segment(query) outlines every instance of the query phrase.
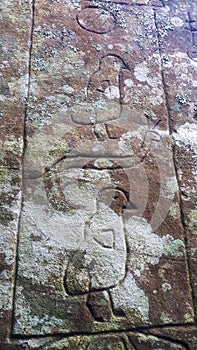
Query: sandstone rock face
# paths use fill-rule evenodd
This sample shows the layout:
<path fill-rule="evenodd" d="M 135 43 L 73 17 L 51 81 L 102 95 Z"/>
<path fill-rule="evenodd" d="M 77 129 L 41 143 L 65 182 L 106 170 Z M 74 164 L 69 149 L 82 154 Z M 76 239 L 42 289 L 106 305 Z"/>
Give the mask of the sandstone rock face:
<path fill-rule="evenodd" d="M 0 264 L 0 274 L 1 278 L 0 285 L 0 342 L 7 338 L 10 331 L 12 315 L 14 293 L 13 288 L 15 280 L 18 232 L 22 191 L 21 184 L 22 162 L 24 138 L 24 121 L 25 109 L 28 91 L 29 77 L 29 51 L 32 15 L 31 6 L 25 1 L 14 1 L 10 0 L 0 4 L 1 31 L 0 44 L 0 139 L 1 144 L 0 171 Z"/>
<path fill-rule="evenodd" d="M 55 349 L 86 349 L 175 350 L 196 349 L 197 284 L 196 269 L 197 253 L 196 226 L 197 219 L 196 206 L 197 101 L 196 93 L 197 81 L 197 6 L 194 0 L 128 0 L 124 1 L 88 0 L 50 0 L 14 1 L 10 0 L 1 5 L 2 35 L 0 40 L 1 70 L 0 80 L 1 112 L 0 138 L 1 142 L 1 194 L 0 309 L 0 349 Z"/>

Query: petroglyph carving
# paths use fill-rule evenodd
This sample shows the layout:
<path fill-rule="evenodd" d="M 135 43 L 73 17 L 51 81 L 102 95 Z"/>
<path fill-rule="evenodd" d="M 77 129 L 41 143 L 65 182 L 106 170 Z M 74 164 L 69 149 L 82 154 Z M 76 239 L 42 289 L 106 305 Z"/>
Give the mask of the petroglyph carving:
<path fill-rule="evenodd" d="M 114 100 L 119 100 L 120 108 L 124 98 L 123 83 L 122 76 L 124 70 L 130 71 L 129 67 L 120 56 L 113 54 L 108 54 L 101 59 L 100 63 L 99 68 L 93 75 L 90 79 L 87 89 L 88 93 L 88 98 L 91 100 L 96 97 L 100 97 L 100 93 L 109 99 Z M 106 78 L 106 70 L 108 74 Z"/>
<path fill-rule="evenodd" d="M 123 59 L 117 55 L 113 54 L 109 54 L 101 58 L 99 65 L 99 67 L 93 74 L 90 78 L 86 90 L 87 92 L 86 101 L 82 104 L 71 109 L 71 117 L 74 122 L 80 124 L 95 124 L 117 119 L 121 117 L 123 100 L 124 100 L 124 89 L 123 74 L 125 70 L 129 72 L 130 70 L 129 66 L 125 63 Z"/>
<path fill-rule="evenodd" d="M 158 154 L 153 154 L 148 145 L 148 139 L 141 142 L 135 137 L 132 137 L 132 133 L 127 133 L 122 135 L 121 140 L 114 141 L 113 147 L 120 147 L 133 152 L 128 161 L 132 169 L 129 178 L 123 164 L 120 157 L 120 164 L 116 161 L 105 158 L 94 158 L 90 161 L 85 160 L 88 158 L 83 158 L 81 163 L 77 161 L 77 158 L 72 160 L 65 157 L 56 162 L 56 165 L 46 169 L 44 176 L 44 183 L 47 197 L 52 207 L 56 210 L 62 212 L 66 212 L 70 210 L 74 213 L 84 204 L 84 200 L 81 196 L 78 201 L 69 200 L 69 188 L 70 176 L 65 184 L 66 174 L 81 168 L 84 178 L 88 173 L 88 171 L 97 172 L 107 171 L 110 181 L 106 183 L 105 181 L 98 185 L 99 195 L 97 198 L 98 203 L 101 201 L 118 215 L 121 216 L 125 209 L 132 210 L 133 215 L 139 208 L 138 215 L 141 215 L 150 222 L 152 220 L 156 228 L 157 226 L 156 221 L 160 219 L 157 216 L 159 212 L 158 203 L 163 203 L 162 195 L 161 191 L 165 186 L 165 180 L 160 170 L 164 167 Z M 144 203 L 134 196 L 137 189 L 144 192 Z M 84 180 L 74 176 L 72 180 L 75 184 L 76 188 L 80 187 Z M 138 182 L 134 175 L 139 166 L 141 176 L 141 180 Z M 154 166 L 154 181 L 152 178 L 152 172 L 149 166 L 150 161 Z M 84 145 L 82 144 L 79 148 L 83 155 L 83 149 Z M 106 153 L 108 143 L 105 143 Z M 165 143 L 163 144 L 165 154 Z M 171 195 L 174 196 L 174 189 Z M 133 193 L 132 188 L 136 188 Z"/>
<path fill-rule="evenodd" d="M 168 98 L 168 89 L 173 92 L 173 79 L 179 75 L 173 68 L 173 57 L 184 60 L 184 65 L 176 64 L 185 74 L 185 81 L 190 79 L 191 74 L 185 65 L 195 66 L 189 58 L 185 61 L 187 46 L 180 52 L 176 47 L 177 41 L 164 46 L 162 40 L 169 42 L 174 35 L 186 34 L 179 13 L 178 3 L 170 0 L 84 1 L 75 0 L 57 1 L 34 2 L 29 54 L 22 51 L 29 59 L 23 66 L 29 68 L 25 85 L 28 89 L 24 123 L 20 127 L 24 135 L 18 134 L 25 146 L 18 151 L 23 153 L 23 168 L 18 177 L 19 187 L 22 173 L 22 197 L 14 208 L 16 212 L 21 204 L 21 213 L 15 223 L 11 222 L 10 233 L 3 230 L 3 238 L 10 234 L 10 239 L 5 243 L 9 253 L 5 258 L 9 264 L 15 252 L 17 262 L 5 277 L 6 283 L 16 271 L 16 279 L 10 282 L 9 304 L 13 294 L 16 299 L 12 316 L 12 338 L 8 348 L 15 346 L 21 348 L 106 349 L 162 348 L 169 349 L 179 348 L 175 338 L 172 346 L 166 325 L 179 329 L 192 323 L 194 313 L 186 257 L 187 247 L 183 231 L 185 212 L 181 210 L 173 156 L 177 141 L 169 132 L 167 112 L 172 107 L 172 100 Z M 10 96 L 16 105 L 14 73 L 9 79 Z M 41 55 L 47 64 L 47 69 L 34 69 L 34 63 Z M 148 336 L 155 326 L 163 339 L 166 333 L 165 341 Z M 17 158 L 12 138 L 8 146 L 8 161 L 12 163 L 9 151 L 13 148 L 13 159 Z M 195 34 L 193 18 L 189 22 L 188 37 Z M 180 75 L 180 89 L 188 87 Z M 11 241 L 17 241 L 17 247 L 9 250 Z M 169 18 L 174 10 L 175 16 L 168 28 Z M 183 0 L 180 8 L 182 12 L 187 7 Z M 16 62 L 16 73 L 22 75 L 18 68 L 18 56 Z M 10 69 L 4 61 L 6 74 Z M 9 189 L 10 177 L 4 187 Z M 50 114 L 50 123 L 44 116 Z M 22 77 L 21 90 L 25 89 Z M 181 279 L 182 295 L 180 291 L 180 274 Z M 171 28 L 178 21 L 179 26 Z M 5 29 L 9 22 L 6 18 Z"/>
<path fill-rule="evenodd" d="M 101 7 L 93 6 L 89 6 L 85 8 L 77 15 L 77 21 L 80 26 L 84 29 L 91 32 L 99 34 L 104 34 L 109 32 L 115 29 L 116 25 L 116 19 L 114 15 L 107 10 Z"/>
<path fill-rule="evenodd" d="M 124 192 L 116 189 L 116 185 L 112 175 L 110 175 L 110 171 L 113 173 L 114 170 L 108 170 L 109 175 L 103 173 L 107 171 L 96 167 L 91 168 L 91 162 L 84 167 L 84 179 L 89 177 L 90 179 L 94 176 L 100 178 L 100 186 L 97 182 L 97 188 L 102 185 L 102 176 L 109 176 L 109 181 L 113 181 L 108 187 L 105 182 L 105 188 L 97 189 L 96 200 L 96 206 L 83 226 L 83 236 L 80 245 L 80 254 L 76 251 L 70 256 L 65 274 L 64 282 L 67 293 L 74 295 L 86 293 L 95 290 L 100 290 L 110 288 L 117 284 L 125 276 L 126 256 L 126 246 L 124 232 L 124 226 L 121 214 L 124 208 L 126 208 L 129 201 L 124 193 L 129 193 L 128 187 Z M 114 269 L 113 264 L 114 260 L 119 261 L 118 268 Z M 115 173 L 114 178 L 116 178 Z M 125 175 L 127 179 L 129 178 Z"/>
<path fill-rule="evenodd" d="M 117 216 L 114 212 L 109 210 L 106 206 L 98 209 L 94 216 L 85 224 L 84 233 L 85 238 L 81 244 L 81 256 L 77 253 L 69 259 L 69 263 L 65 275 L 65 287 L 67 292 L 74 295 L 86 293 L 93 290 L 100 290 L 109 288 L 115 285 L 123 279 L 125 273 L 126 249 L 122 219 L 123 218 Z M 118 268 L 114 269 L 114 261 L 119 261 Z"/>
<path fill-rule="evenodd" d="M 132 256 L 141 246 L 134 247 L 135 243 L 136 227 L 142 226 L 141 232 L 142 246 L 146 245 L 146 239 L 152 241 L 150 259 L 148 254 L 147 262 L 153 264 L 157 263 L 159 258 L 162 254 L 162 248 L 163 244 L 162 239 L 158 237 L 151 231 L 151 227 L 147 225 L 146 220 L 138 222 L 135 218 L 128 221 L 124 216 L 124 210 L 129 210 L 130 194 L 130 186 L 129 179 L 125 170 L 114 161 L 103 159 L 95 159 L 86 163 L 80 171 L 75 183 L 75 194 L 77 186 L 81 191 L 81 196 L 79 192 L 74 204 L 69 197 L 71 194 L 71 187 L 69 191 L 69 180 L 63 181 L 68 185 L 64 192 L 62 188 L 62 193 L 67 193 L 67 198 L 66 202 L 75 206 L 77 202 L 78 208 L 74 215 L 81 217 L 86 216 L 86 221 L 82 221 L 79 228 L 75 227 L 75 234 L 78 229 L 77 236 L 70 238 L 73 245 L 73 239 L 76 239 L 78 248 L 74 250 L 71 248 L 68 252 L 68 261 L 64 277 L 64 285 L 66 293 L 71 296 L 86 295 L 88 299 L 87 306 L 97 321 L 103 322 L 107 317 L 111 317 L 111 312 L 109 307 L 106 315 L 101 312 L 100 304 L 102 304 L 103 293 L 108 291 L 113 302 L 113 312 L 118 316 L 122 315 L 126 316 L 128 320 L 132 317 L 133 309 L 140 309 L 140 304 L 138 304 L 138 298 L 146 307 L 142 316 L 145 322 L 148 318 L 148 301 L 142 290 L 137 285 L 133 273 L 128 273 L 128 270 L 132 271 L 133 260 Z M 87 187 L 91 196 L 82 203 L 80 203 L 80 197 L 85 195 L 84 188 Z M 146 260 L 143 253 L 140 253 L 143 261 L 139 260 L 139 274 L 141 268 L 145 266 Z M 89 213 L 88 216 L 81 209 L 84 205 Z M 114 270 L 114 261 L 118 262 Z M 149 215 L 152 208 L 148 207 Z M 147 230 L 146 238 L 143 236 Z M 90 181 L 92 189 L 89 188 Z M 132 297 L 135 293 L 137 297 Z M 72 178 L 74 173 L 72 169 Z M 67 211 L 69 216 L 69 208 Z"/>

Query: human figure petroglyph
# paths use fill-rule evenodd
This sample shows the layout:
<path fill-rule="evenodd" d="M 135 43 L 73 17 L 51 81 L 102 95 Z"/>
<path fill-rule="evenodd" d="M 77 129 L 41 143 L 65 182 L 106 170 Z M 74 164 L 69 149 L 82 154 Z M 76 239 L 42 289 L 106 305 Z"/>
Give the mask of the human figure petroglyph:
<path fill-rule="evenodd" d="M 90 214 L 88 220 L 84 221 L 83 236 L 80 245 L 79 252 L 75 251 L 69 260 L 65 276 L 65 288 L 68 293 L 74 295 L 86 293 L 97 290 L 97 291 L 109 288 L 117 284 L 120 280 L 124 278 L 125 273 L 126 255 L 126 245 L 124 233 L 124 226 L 122 218 L 123 209 L 127 207 L 129 200 L 126 196 L 129 196 L 129 187 L 128 177 L 125 171 L 122 177 L 122 182 L 127 188 L 121 189 L 122 185 L 118 179 L 118 174 L 116 184 L 113 178 L 116 178 L 116 174 L 113 174 L 113 169 L 116 165 L 111 162 L 111 168 L 106 172 L 104 168 L 99 170 L 99 166 L 103 161 L 98 159 L 84 166 L 84 173 L 83 177 L 86 182 L 91 180 L 92 176 L 100 177 L 100 185 L 98 182 L 96 187 L 98 192 L 95 194 L 96 206 Z M 102 183 L 103 181 L 102 176 L 108 177 L 109 184 L 106 183 L 104 189 Z M 119 261 L 119 268 L 114 270 L 113 266 L 113 260 Z M 79 181 L 79 186 L 82 186 Z"/>
<path fill-rule="evenodd" d="M 75 224 L 75 218 L 78 210 L 81 219 L 85 211 L 81 211 L 80 207 L 85 205 L 89 213 L 81 222 L 80 227 L 75 226 L 74 230 L 79 232 L 76 237 L 78 245 L 74 244 L 74 235 L 70 238 L 73 245 L 68 251 L 68 262 L 65 270 L 64 285 L 66 293 L 71 296 L 84 295 L 87 299 L 87 307 L 96 319 L 104 322 L 113 315 L 113 312 L 118 315 L 124 315 L 126 308 L 132 307 L 134 301 L 132 296 L 130 304 L 118 303 L 117 298 L 118 293 L 128 297 L 128 293 L 140 293 L 140 298 L 143 298 L 147 306 L 147 301 L 142 291 L 137 286 L 133 275 L 127 268 L 132 265 L 132 246 L 129 225 L 124 223 L 128 220 L 124 215 L 124 211 L 128 212 L 133 203 L 130 203 L 130 194 L 131 190 L 128 176 L 125 169 L 123 169 L 116 163 L 106 159 L 94 159 L 84 165 L 75 182 L 75 194 L 78 187 L 81 192 L 75 200 L 75 203 L 69 196 L 73 195 L 69 188 L 68 179 L 61 183 L 67 184 L 67 189 L 61 191 L 68 197 L 65 197 L 65 203 L 75 205 L 76 202 L 78 207 L 71 216 Z M 92 193 L 89 198 L 94 195 L 94 200 L 89 205 L 88 201 L 80 204 L 80 200 L 81 196 L 85 196 L 84 188 Z M 104 298 L 107 305 L 107 311 L 102 313 L 98 309 L 99 298 Z M 148 232 L 148 240 L 155 234 Z M 63 213 L 68 216 L 69 209 Z M 152 249 L 157 251 L 156 246 L 153 245 Z M 112 298 L 113 305 L 109 304 Z M 72 178 L 75 173 L 71 172 Z M 70 232 L 69 227 L 66 228 Z M 130 315 L 128 312 L 128 319 Z"/>
<path fill-rule="evenodd" d="M 126 315 L 129 320 L 131 316 L 133 307 L 139 309 L 142 302 L 145 307 L 146 311 L 143 315 L 144 319 L 148 319 L 148 301 L 144 293 L 137 285 L 135 279 L 148 264 L 157 264 L 162 253 L 163 249 L 163 239 L 152 232 L 151 226 L 147 224 L 146 220 L 138 217 L 124 216 L 124 210 L 128 210 L 124 201 L 116 198 L 117 194 L 121 193 L 124 200 L 126 197 L 123 191 L 108 187 L 108 188 L 98 191 L 96 197 L 96 206 L 92 214 L 90 212 L 89 219 L 83 224 L 83 238 L 80 242 L 79 248 L 68 252 L 68 264 L 65 271 L 64 284 L 67 295 L 75 296 L 83 294 L 87 299 L 87 306 L 90 310 L 97 321 L 105 322 L 107 318 L 113 317 L 113 312 L 118 316 Z M 98 308 L 99 298 L 103 298 L 107 305 L 107 316 L 104 310 L 102 315 Z M 118 204 L 112 210 L 112 204 L 113 200 L 117 200 Z M 89 170 L 89 176 L 91 176 L 91 170 Z M 119 210 L 116 209 L 119 204 Z"/>
<path fill-rule="evenodd" d="M 120 293 L 124 299 L 127 293 L 131 293 L 130 297 L 132 301 L 127 308 L 131 308 L 134 302 L 132 296 L 134 291 L 139 294 L 146 306 L 147 301 L 142 291 L 137 287 L 133 273 L 134 268 L 132 256 L 134 236 L 132 226 L 136 219 L 132 219 L 136 209 L 130 198 L 132 191 L 130 185 L 132 180 L 127 174 L 127 170 L 116 161 L 108 158 L 94 158 L 88 161 L 84 159 L 83 165 L 78 164 L 78 168 L 63 167 L 70 160 L 65 158 L 56 163 L 56 167 L 48 169 L 44 177 L 46 191 L 49 201 L 55 212 L 62 213 L 67 224 L 66 228 L 68 239 L 66 243 L 68 247 L 67 264 L 65 268 L 64 285 L 66 293 L 71 296 L 84 295 L 87 299 L 87 307 L 94 311 L 95 307 L 93 294 L 97 293 L 98 298 L 105 291 L 114 302 L 113 309 L 116 315 L 126 313 L 127 304 L 119 303 L 117 297 Z M 147 240 L 153 239 L 153 249 L 156 253 L 156 260 L 161 254 L 163 241 L 148 228 L 147 235 Z M 144 208 L 150 221 L 155 210 L 155 206 L 159 199 L 159 187 L 153 209 L 150 205 L 148 196 Z M 152 156 L 152 161 L 158 169 L 158 186 L 162 180 L 159 177 L 159 169 L 156 160 Z M 147 229 L 146 224 L 141 232 L 141 240 Z M 141 164 L 148 175 L 148 164 Z M 114 261 L 118 262 L 119 268 L 114 270 Z M 145 262 L 141 261 L 140 266 L 146 265 L 146 257 Z M 149 150 L 147 149 L 144 155 L 145 160 Z M 157 240 L 159 249 L 154 245 Z M 76 159 L 76 163 L 80 163 L 80 159 Z M 131 223 L 126 224 L 130 217 Z M 138 222 L 135 227 L 140 227 Z M 67 178 L 66 172 L 70 173 Z M 104 314 L 103 320 L 107 319 Z M 137 158 L 137 147 L 135 151 Z M 143 186 L 147 180 L 146 177 Z"/>
<path fill-rule="evenodd" d="M 90 197 L 94 194 L 94 199 L 91 206 L 85 202 L 80 204 L 80 194 L 73 204 L 69 187 L 68 180 L 66 181 L 67 189 L 62 189 L 61 193 L 64 193 L 67 209 L 66 211 L 55 205 L 54 210 L 63 211 L 66 216 L 73 207 L 77 201 L 78 208 L 75 212 L 80 211 L 80 207 L 85 205 L 89 213 L 86 220 L 82 220 L 81 224 L 82 230 L 75 225 L 75 235 L 78 230 L 76 238 L 79 242 L 77 246 L 73 241 L 74 237 L 71 237 L 71 241 L 77 248 L 68 250 L 68 262 L 65 271 L 64 284 L 66 293 L 71 296 L 75 296 L 83 294 L 87 296 L 87 307 L 91 310 L 97 310 L 95 303 L 98 303 L 98 299 L 102 295 L 108 306 L 108 316 L 113 314 L 110 299 L 109 290 L 122 283 L 126 276 L 126 268 L 128 259 L 127 254 L 128 250 L 124 226 L 124 211 L 135 207 L 130 200 L 130 185 L 128 176 L 126 170 L 121 168 L 119 164 L 106 159 L 95 159 L 85 164 L 75 183 L 84 197 L 84 189 L 89 187 L 91 182 L 92 189 L 92 193 Z M 99 317 L 105 321 L 107 317 L 105 313 Z M 48 197 L 53 206 L 54 197 Z M 73 220 L 77 220 L 72 213 Z M 72 203 L 72 208 L 67 206 Z M 81 211 L 80 217 L 83 219 Z M 96 186 L 93 190 L 93 184 Z M 113 265 L 116 261 L 116 267 Z M 47 180 L 45 185 L 48 185 Z M 89 210 L 86 206 L 89 205 Z"/>
<path fill-rule="evenodd" d="M 114 183 L 99 191 L 96 200 L 96 206 L 95 210 L 90 217 L 84 224 L 84 235 L 83 240 L 80 245 L 80 249 L 71 253 L 65 273 L 64 282 L 65 289 L 67 293 L 74 296 L 82 294 L 87 294 L 87 306 L 95 318 L 101 321 L 104 321 L 112 316 L 112 307 L 110 302 L 110 298 L 108 290 L 120 283 L 125 277 L 126 269 L 127 251 L 124 228 L 124 223 L 122 218 L 123 210 L 127 207 L 128 201 L 124 191 L 116 188 Z M 106 301 L 107 311 L 102 312 L 98 305 L 101 300 L 101 298 Z M 119 262 L 114 269 L 114 261 Z M 127 176 L 125 172 L 126 181 Z M 125 191 L 128 193 L 128 189 Z"/>
<path fill-rule="evenodd" d="M 121 217 L 119 217 L 111 210 L 105 206 L 100 204 L 95 214 L 89 221 L 85 223 L 84 232 L 85 237 L 81 245 L 81 251 L 77 252 L 74 257 L 69 260 L 65 276 L 65 288 L 68 293 L 72 295 L 84 294 L 93 291 L 106 290 L 116 285 L 124 278 L 125 272 L 126 249 L 123 225 Z M 118 267 L 114 268 L 114 261 L 118 261 Z"/>

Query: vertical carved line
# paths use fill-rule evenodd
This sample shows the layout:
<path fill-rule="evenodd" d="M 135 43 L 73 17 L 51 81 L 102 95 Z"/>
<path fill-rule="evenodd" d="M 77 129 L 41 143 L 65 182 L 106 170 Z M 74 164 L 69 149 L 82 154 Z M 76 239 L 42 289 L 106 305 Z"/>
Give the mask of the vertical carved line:
<path fill-rule="evenodd" d="M 29 40 L 29 51 L 27 67 L 27 72 L 28 76 L 27 81 L 27 85 L 26 100 L 24 108 L 23 131 L 23 141 L 21 161 L 21 191 L 20 206 L 17 227 L 17 232 L 15 250 L 15 265 L 13 273 L 13 283 L 12 288 L 13 286 L 12 299 L 12 313 L 11 326 L 10 328 L 11 332 L 10 337 L 14 336 L 14 318 L 16 291 L 16 286 L 18 270 L 19 252 L 19 243 L 22 211 L 24 203 L 24 183 L 25 179 L 24 166 L 25 156 L 27 144 L 27 119 L 30 93 L 31 75 L 32 58 L 33 40 L 34 25 L 35 15 L 35 0 L 30 0 L 31 6 L 31 22 Z"/>
<path fill-rule="evenodd" d="M 169 97 L 166 84 L 164 73 L 164 67 L 162 57 L 162 49 L 159 36 L 159 30 L 157 18 L 157 13 L 156 9 L 153 9 L 154 13 L 154 19 L 157 36 L 158 49 L 160 57 L 161 76 L 163 88 L 164 89 L 165 101 L 167 111 L 168 119 L 168 124 L 169 134 L 171 135 L 173 143 L 172 152 L 174 170 L 178 187 L 179 191 L 178 195 L 179 209 L 180 213 L 181 225 L 183 229 L 184 235 L 184 240 L 186 260 L 186 267 L 189 278 L 189 282 L 190 290 L 192 301 L 192 305 L 194 313 L 194 323 L 197 316 L 197 310 L 195 306 L 194 299 L 194 291 L 192 278 L 191 271 L 191 266 L 189 250 L 189 244 L 186 232 L 187 232 L 187 228 L 184 215 L 182 202 L 181 191 L 180 183 L 178 175 L 178 170 L 176 164 L 176 146 L 174 142 L 174 139 L 172 134 L 174 131 L 172 123 L 172 119 L 170 110 L 170 106 Z"/>

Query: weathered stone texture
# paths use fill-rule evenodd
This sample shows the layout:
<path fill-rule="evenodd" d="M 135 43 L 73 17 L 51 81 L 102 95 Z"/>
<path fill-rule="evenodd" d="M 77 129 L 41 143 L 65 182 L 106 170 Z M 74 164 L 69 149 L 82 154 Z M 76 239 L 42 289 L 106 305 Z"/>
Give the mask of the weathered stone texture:
<path fill-rule="evenodd" d="M 197 95 L 196 91 L 197 87 L 197 24 L 197 7 L 195 2 L 190 1 L 181 4 L 175 3 L 169 8 L 164 8 L 159 10 L 157 16 L 157 21 L 161 54 L 163 65 L 163 74 L 169 113 L 170 127 L 174 141 L 174 157 L 181 198 L 181 204 L 182 220 L 186 236 L 186 242 L 195 308 L 197 311 L 197 290 L 196 251 L 197 245 L 196 234 L 197 232 L 196 227 L 197 219 L 196 204 L 197 179 L 196 174 L 197 152 L 197 118 L 196 111 Z M 167 25 L 170 31 L 165 30 Z"/>
<path fill-rule="evenodd" d="M 91 1 L 68 0 L 64 1 L 38 0 L 32 3 L 21 1 L 16 5 L 10 1 L 2 6 L 3 19 L 2 54 L 2 75 L 0 79 L 0 94 L 2 102 L 2 171 L 1 180 L 2 250 L 0 254 L 2 303 L 2 334 L 0 340 L 0 349 L 55 349 L 174 350 L 196 349 L 197 340 L 195 322 L 197 293 L 196 266 L 196 143 L 197 139 L 196 106 L 196 17 L 197 7 L 194 1 L 163 0 Z M 17 6 L 17 14 L 12 10 Z"/>
<path fill-rule="evenodd" d="M 20 211 L 21 193 L 21 167 L 23 148 L 23 136 L 25 105 L 27 96 L 28 84 L 29 56 L 29 49 L 31 25 L 31 7 L 29 3 L 25 1 L 11 1 L 1 2 L 0 7 L 1 34 L 0 39 L 0 142 L 1 146 L 0 157 L 0 245 L 1 243 L 0 255 L 0 341 L 3 341 L 10 333 L 13 299 L 13 289 L 16 258 L 16 248 L 18 224 L 18 220 Z"/>
<path fill-rule="evenodd" d="M 44 350 L 72 350 L 76 349 L 87 350 L 85 349 L 92 350 L 108 349 L 123 350 L 136 350 L 134 349 L 145 350 L 143 349 L 152 350 L 158 349 L 165 350 L 183 350 L 187 349 L 187 345 L 181 344 L 181 342 L 174 340 L 165 339 L 151 335 L 147 335 L 143 333 L 134 332 L 126 333 L 104 335 L 102 334 L 94 336 L 77 336 L 66 338 L 61 339 L 54 341 L 54 338 L 39 339 L 35 339 L 19 341 L 20 350 L 31 350 L 35 349 Z M 10 350 L 14 349 L 18 349 L 17 344 L 15 348 L 5 348 Z"/>
<path fill-rule="evenodd" d="M 142 8 L 127 5 L 82 3 L 80 9 L 76 3 L 62 4 L 36 1 L 35 12 L 32 55 L 31 83 L 27 116 L 27 145 L 25 159 L 25 190 L 19 242 L 19 260 L 16 294 L 14 334 L 49 334 L 54 332 L 67 333 L 118 329 L 152 324 L 192 322 L 193 313 L 188 280 L 183 230 L 181 224 L 180 213 L 167 215 L 171 207 L 179 205 L 176 180 L 173 164 L 172 147 L 169 136 L 167 112 L 162 78 L 160 56 L 153 9 L 149 7 Z M 104 303 L 108 303 L 108 317 L 98 312 L 98 301 L 105 289 Z M 179 292 L 180 272 L 184 289 L 184 296 Z M 111 135 L 112 125 L 119 131 L 118 135 Z"/>

